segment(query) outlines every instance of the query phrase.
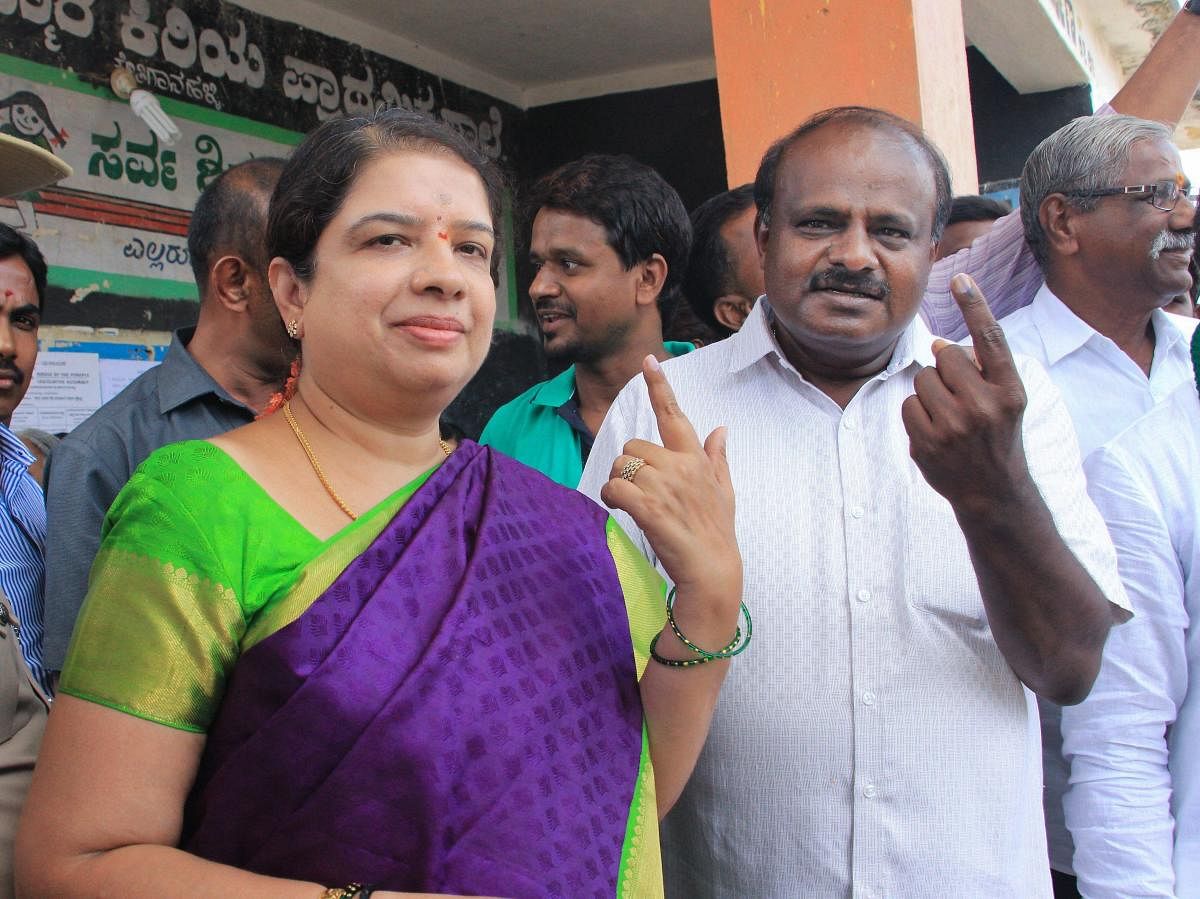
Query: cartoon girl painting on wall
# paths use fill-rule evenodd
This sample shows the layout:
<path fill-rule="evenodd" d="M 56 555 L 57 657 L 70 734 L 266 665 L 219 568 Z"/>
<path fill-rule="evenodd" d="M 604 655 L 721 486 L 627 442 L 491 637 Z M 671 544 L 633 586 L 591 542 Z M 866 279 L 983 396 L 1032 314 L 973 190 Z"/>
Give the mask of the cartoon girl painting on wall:
<path fill-rule="evenodd" d="M 0 132 L 31 142 L 53 153 L 53 148 L 65 145 L 68 136 L 65 131 L 61 131 L 54 126 L 45 102 L 36 94 L 30 91 L 18 91 L 0 100 Z"/>

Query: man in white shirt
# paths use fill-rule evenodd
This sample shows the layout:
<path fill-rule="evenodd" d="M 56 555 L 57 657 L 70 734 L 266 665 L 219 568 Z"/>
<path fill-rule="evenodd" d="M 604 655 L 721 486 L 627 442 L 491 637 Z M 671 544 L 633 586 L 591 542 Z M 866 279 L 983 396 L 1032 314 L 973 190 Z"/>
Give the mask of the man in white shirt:
<path fill-rule="evenodd" d="M 1065 796 L 1066 818 L 1075 839 L 1074 861 L 1081 892 L 1090 897 L 1200 897 L 1200 626 L 1200 481 L 1195 474 L 1200 452 L 1200 404 L 1194 383 L 1185 382 L 1157 407 L 1087 459 L 1089 491 L 1104 515 L 1117 548 L 1122 579 L 1137 611 L 1135 619 L 1111 634 L 1093 691 L 1082 705 L 1063 710 L 1064 751 L 1071 761 L 1071 785 Z"/>
<path fill-rule="evenodd" d="M 1074 422 L 1083 458 L 1141 417 L 1193 376 L 1188 342 L 1197 320 L 1170 315 L 1161 308 L 1192 285 L 1189 267 L 1194 245 L 1195 204 L 1169 129 L 1158 123 L 1117 115 L 1077 119 L 1045 139 L 1027 159 L 1021 183 L 1021 210 L 1027 242 L 1043 269 L 1045 281 L 1031 305 L 1001 320 L 1011 349 L 1040 361 L 1060 391 Z M 1067 787 L 1068 767 L 1063 757 L 1059 706 L 1041 699 L 1047 840 L 1054 880 L 1068 890 L 1072 873 L 1072 844 L 1063 815 L 1062 798 Z"/>
<path fill-rule="evenodd" d="M 977 288 L 968 279 L 955 290 L 983 370 L 958 346 L 931 347 L 932 336 L 916 316 L 952 195 L 945 164 L 919 129 L 887 113 L 852 108 L 821 113 L 767 152 L 756 180 L 757 234 L 768 290 L 737 335 L 664 365 L 682 410 L 702 434 L 726 424 L 747 602 L 754 616 L 753 646 L 733 663 L 696 773 L 663 828 L 667 887 L 671 896 L 1049 896 L 1040 800 L 1041 772 L 1033 690 L 1072 703 L 1087 695 L 1109 626 L 1126 615 L 1111 541 L 1086 493 L 1068 414 L 1040 367 L 1013 359 Z M 632 461 L 620 452 L 628 439 L 658 437 L 642 378 L 621 392 L 599 434 L 580 488 L 593 497 Z M 617 515 L 624 527 L 650 551 L 630 518 Z"/>

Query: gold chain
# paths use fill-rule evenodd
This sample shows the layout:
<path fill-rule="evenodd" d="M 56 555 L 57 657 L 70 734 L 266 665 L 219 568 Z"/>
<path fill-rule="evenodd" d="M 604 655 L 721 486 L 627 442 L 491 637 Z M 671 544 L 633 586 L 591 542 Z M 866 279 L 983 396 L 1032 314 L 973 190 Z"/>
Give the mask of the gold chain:
<path fill-rule="evenodd" d="M 311 446 L 292 411 L 289 399 L 283 406 L 284 417 L 307 457 L 319 481 L 329 496 L 346 516 L 352 520 L 356 520 L 357 516 L 334 489 L 324 472 Z M 452 449 L 444 440 L 439 438 L 439 445 L 447 459 L 451 455 Z"/>

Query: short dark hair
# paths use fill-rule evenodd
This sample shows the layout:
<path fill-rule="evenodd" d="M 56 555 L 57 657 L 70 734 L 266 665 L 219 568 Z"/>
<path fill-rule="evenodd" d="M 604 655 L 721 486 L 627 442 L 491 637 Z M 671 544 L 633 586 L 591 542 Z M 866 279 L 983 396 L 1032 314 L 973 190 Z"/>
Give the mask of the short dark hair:
<path fill-rule="evenodd" d="M 210 268 L 221 251 L 232 251 L 257 268 L 265 270 L 267 261 L 265 247 L 266 213 L 269 200 L 284 165 L 284 159 L 261 157 L 230 167 L 204 188 L 192 213 L 187 236 L 190 264 L 202 296 L 207 287 Z"/>
<path fill-rule="evenodd" d="M 693 239 L 684 286 L 685 296 L 695 315 L 702 322 L 719 333 L 727 335 L 733 333 L 715 317 L 714 303 L 721 296 L 731 293 L 737 286 L 734 282 L 735 275 L 729 250 L 720 232 L 727 222 L 755 205 L 753 184 L 748 183 L 716 195 L 706 200 L 691 213 Z"/>
<path fill-rule="evenodd" d="M 993 221 L 1003 217 L 1012 211 L 1011 206 L 1005 202 L 978 195 L 963 195 L 954 197 L 947 226 L 965 222 L 982 222 Z"/>
<path fill-rule="evenodd" d="M 678 193 L 652 168 L 626 155 L 617 156 L 592 154 L 565 164 L 537 181 L 529 191 L 524 204 L 529 224 L 540 209 L 547 208 L 586 217 L 604 228 L 609 244 L 626 270 L 658 253 L 667 261 L 667 275 L 658 299 L 660 310 L 669 310 L 678 298 L 687 268 L 692 232 L 686 209 Z"/>
<path fill-rule="evenodd" d="M 283 161 L 271 156 L 265 156 L 227 168 L 201 192 L 187 229 L 187 257 L 191 260 L 193 276 L 202 296 L 209 285 L 209 272 L 219 252 L 233 252 L 258 269 L 266 270 L 266 209 L 283 168 Z"/>
<path fill-rule="evenodd" d="M 496 248 L 491 261 L 492 280 L 498 281 L 502 207 L 506 184 L 502 173 L 477 147 L 449 125 L 426 114 L 390 106 L 367 116 L 341 116 L 327 120 L 305 137 L 284 166 L 270 204 L 266 240 L 268 260 L 280 256 L 290 264 L 298 278 L 307 282 L 315 272 L 314 250 L 321 234 L 337 213 L 362 169 L 375 158 L 391 152 L 411 150 L 455 156 L 478 173 L 485 189 L 496 237 Z"/>
<path fill-rule="evenodd" d="M 15 256 L 19 256 L 30 270 L 32 274 L 36 290 L 39 310 L 43 309 L 47 284 L 47 265 L 43 255 L 34 241 L 26 235 L 5 224 L 0 223 L 0 260 Z"/>
<path fill-rule="evenodd" d="M 935 240 L 939 240 L 949 219 L 953 195 L 949 170 L 941 153 L 920 128 L 905 119 L 880 109 L 858 106 L 844 106 L 827 109 L 815 114 L 790 133 L 772 144 L 763 156 L 754 183 L 754 194 L 758 221 L 769 226 L 779 162 L 786 151 L 804 137 L 828 125 L 860 126 L 895 132 L 908 138 L 919 148 L 926 158 L 935 183 L 936 195 L 931 237 Z"/>

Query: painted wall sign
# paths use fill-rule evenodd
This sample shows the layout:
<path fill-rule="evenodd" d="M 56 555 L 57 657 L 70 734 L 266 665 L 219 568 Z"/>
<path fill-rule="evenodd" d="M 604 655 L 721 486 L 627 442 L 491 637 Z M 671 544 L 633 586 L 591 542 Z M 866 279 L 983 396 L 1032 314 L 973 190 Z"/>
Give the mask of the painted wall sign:
<path fill-rule="evenodd" d="M 5 69 L 37 74 L 28 64 L 12 64 L 12 59 L 0 56 L 0 131 L 41 143 L 73 167 L 73 177 L 19 199 L 0 200 L 0 220 L 32 232 L 53 266 L 51 281 L 65 286 L 91 275 L 98 289 L 140 295 L 146 279 L 173 282 L 176 297 L 193 300 L 196 295 L 186 242 L 190 212 L 204 186 L 225 168 L 252 157 L 288 155 L 292 145 L 180 117 L 176 119 L 183 136 L 174 146 L 164 146 L 126 104 L 96 93 L 48 84 L 6 73 Z M 160 294 L 171 289 L 165 283 L 157 288 Z"/>
<path fill-rule="evenodd" d="M 127 68 L 142 86 L 157 94 L 304 133 L 335 113 L 360 114 L 384 104 L 431 112 L 451 124 L 494 160 L 513 157 L 514 122 L 521 114 L 515 107 L 386 57 L 292 23 L 272 19 L 217 0 L 0 0 L 0 52 L 105 78 L 115 64 Z"/>
<path fill-rule="evenodd" d="M 0 0 L 0 131 L 32 141 L 72 164 L 74 176 L 58 184 L 17 198 L 0 198 L 0 220 L 33 234 L 50 262 L 50 290 L 43 322 L 50 325 L 165 331 L 191 322 L 190 302 L 197 298 L 185 239 L 191 210 L 202 188 L 225 168 L 252 157 L 286 156 L 304 133 L 334 114 L 367 112 L 384 105 L 422 110 L 442 118 L 495 160 L 514 155 L 514 126 L 524 115 L 514 107 L 335 38 L 215 0 Z M 156 95 L 183 134 L 172 146 L 164 144 L 108 89 L 108 75 L 116 66 L 127 68 L 141 85 Z M 500 288 L 501 321 L 516 318 L 514 276 L 510 245 L 506 279 Z"/>

